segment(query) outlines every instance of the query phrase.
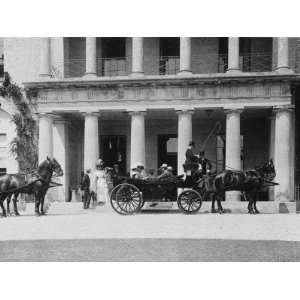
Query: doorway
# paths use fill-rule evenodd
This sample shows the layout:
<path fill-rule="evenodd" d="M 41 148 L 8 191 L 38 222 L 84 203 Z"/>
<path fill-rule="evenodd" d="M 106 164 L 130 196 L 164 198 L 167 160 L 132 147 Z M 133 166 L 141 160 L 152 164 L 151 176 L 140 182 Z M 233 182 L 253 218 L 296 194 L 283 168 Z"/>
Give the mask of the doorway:
<path fill-rule="evenodd" d="M 105 165 L 111 167 L 115 164 L 118 164 L 121 172 L 124 174 L 126 173 L 126 136 L 124 135 L 104 135 L 100 137 L 100 149 L 101 157 L 105 163 Z"/>
<path fill-rule="evenodd" d="M 173 134 L 168 134 L 170 135 L 158 135 L 158 168 L 164 163 L 168 165 L 168 166 L 172 166 L 174 170 L 174 174 L 177 174 L 177 162 L 178 142 L 177 135 Z"/>

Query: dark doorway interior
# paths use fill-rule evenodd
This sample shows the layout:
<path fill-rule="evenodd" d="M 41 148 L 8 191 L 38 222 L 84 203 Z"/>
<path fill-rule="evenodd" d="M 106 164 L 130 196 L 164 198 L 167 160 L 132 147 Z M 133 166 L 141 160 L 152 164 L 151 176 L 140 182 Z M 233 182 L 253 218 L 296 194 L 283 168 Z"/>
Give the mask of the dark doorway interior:
<path fill-rule="evenodd" d="M 120 135 L 104 135 L 100 137 L 100 149 L 101 157 L 104 161 L 106 166 L 112 167 L 114 164 L 118 164 L 122 173 L 126 174 L 126 136 Z"/>
<path fill-rule="evenodd" d="M 167 135 L 159 135 L 158 138 L 158 167 L 159 167 L 164 163 L 168 164 L 168 165 L 173 167 L 174 171 L 174 174 L 177 174 L 177 135 L 171 134 Z"/>

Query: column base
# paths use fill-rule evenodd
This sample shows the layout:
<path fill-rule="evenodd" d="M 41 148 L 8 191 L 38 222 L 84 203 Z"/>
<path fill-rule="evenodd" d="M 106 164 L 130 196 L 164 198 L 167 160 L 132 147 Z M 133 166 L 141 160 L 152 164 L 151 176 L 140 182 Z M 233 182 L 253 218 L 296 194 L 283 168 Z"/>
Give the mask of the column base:
<path fill-rule="evenodd" d="M 130 74 L 130 77 L 144 77 L 144 72 L 134 72 Z"/>
<path fill-rule="evenodd" d="M 181 72 L 180 70 L 178 74 L 177 72 L 178 75 L 183 76 L 193 75 L 192 71 L 186 70 L 181 70 Z"/>
<path fill-rule="evenodd" d="M 226 74 L 234 75 L 236 74 L 240 74 L 243 72 L 239 69 L 228 69 L 226 72 Z"/>
<path fill-rule="evenodd" d="M 295 71 L 288 67 L 278 67 L 280 68 L 276 68 L 275 71 L 276 73 L 285 74 L 293 74 L 294 72 Z"/>
<path fill-rule="evenodd" d="M 42 78 L 47 78 L 45 79 L 49 78 L 50 80 L 51 76 L 50 74 L 39 74 L 39 77 Z"/>
<path fill-rule="evenodd" d="M 95 73 L 84 73 L 86 74 L 82 77 L 85 79 L 93 79 L 97 78 L 97 74 Z"/>

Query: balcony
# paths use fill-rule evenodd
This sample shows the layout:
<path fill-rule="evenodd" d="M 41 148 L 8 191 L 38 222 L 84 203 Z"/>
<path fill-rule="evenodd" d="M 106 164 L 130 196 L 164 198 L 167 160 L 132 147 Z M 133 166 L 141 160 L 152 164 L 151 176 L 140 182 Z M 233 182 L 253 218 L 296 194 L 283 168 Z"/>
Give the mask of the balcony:
<path fill-rule="evenodd" d="M 265 52 L 257 53 L 259 52 L 255 52 L 253 53 L 247 53 L 240 55 L 240 69 L 244 72 L 265 72 L 272 71 L 272 60 L 273 56 L 272 52 Z"/>
<path fill-rule="evenodd" d="M 228 70 L 228 55 L 226 54 L 211 53 L 204 56 L 198 55 L 192 55 L 191 60 L 192 74 L 201 74 L 224 73 Z M 145 75 L 176 75 L 180 70 L 180 56 L 153 56 L 144 58 L 144 69 Z M 115 57 L 113 58 L 98 58 L 97 61 L 96 72 L 98 77 L 103 77 L 126 76 L 130 74 L 131 66 L 131 60 L 127 57 Z M 256 52 L 252 53 L 244 53 L 239 56 L 239 62 L 241 71 L 246 72 L 265 72 L 272 71 L 273 56 L 272 52 Z M 80 77 L 84 76 L 86 63 L 85 59 L 65 59 L 64 63 L 54 63 L 52 69 L 52 76 L 56 78 L 64 78 Z M 64 70 L 64 76 L 57 70 Z"/>
<path fill-rule="evenodd" d="M 125 56 L 120 58 L 101 58 L 97 59 L 97 76 L 125 76 L 129 74 L 128 60 Z M 64 78 L 80 77 L 84 76 L 85 72 L 86 63 L 85 59 L 66 59 L 64 62 Z M 59 77 L 55 72 L 51 72 L 53 77 Z M 59 63 L 54 65 L 59 68 Z"/>
<path fill-rule="evenodd" d="M 129 72 L 128 61 L 126 57 L 121 57 L 117 58 L 101 58 L 97 59 L 97 75 L 100 76 L 125 76 L 129 74 Z"/>
<path fill-rule="evenodd" d="M 169 75 L 178 73 L 180 69 L 180 57 L 178 56 L 163 56 L 159 57 L 159 75 Z"/>

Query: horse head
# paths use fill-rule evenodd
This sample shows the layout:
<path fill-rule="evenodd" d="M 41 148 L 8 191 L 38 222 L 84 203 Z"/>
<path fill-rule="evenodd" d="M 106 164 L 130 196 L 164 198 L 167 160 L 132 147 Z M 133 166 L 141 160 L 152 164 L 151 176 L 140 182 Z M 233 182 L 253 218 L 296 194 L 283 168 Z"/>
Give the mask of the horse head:
<path fill-rule="evenodd" d="M 63 172 L 61 167 L 60 165 L 55 158 L 50 158 L 47 156 L 46 160 L 41 163 L 38 168 L 38 174 L 43 178 L 46 180 L 51 180 L 52 175 L 53 173 L 57 176 L 63 176 Z"/>
<path fill-rule="evenodd" d="M 263 178 L 269 181 L 271 181 L 275 178 L 276 174 L 276 173 L 273 161 L 274 160 L 270 159 L 261 167 L 257 168 L 257 170 L 261 175 Z"/>
<path fill-rule="evenodd" d="M 54 158 L 52 158 L 52 159 L 47 156 L 47 160 L 49 161 L 51 170 L 52 170 L 54 174 L 58 177 L 63 176 L 63 171 L 60 165 L 56 159 Z"/>

